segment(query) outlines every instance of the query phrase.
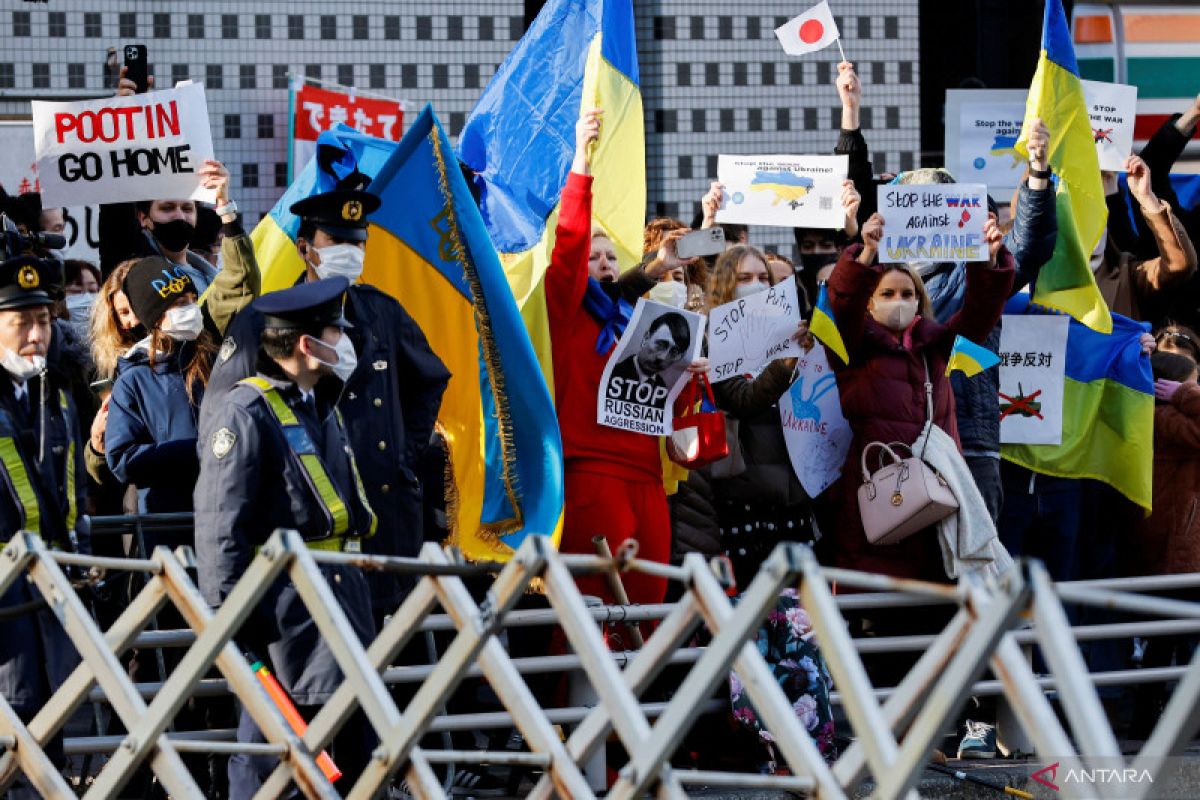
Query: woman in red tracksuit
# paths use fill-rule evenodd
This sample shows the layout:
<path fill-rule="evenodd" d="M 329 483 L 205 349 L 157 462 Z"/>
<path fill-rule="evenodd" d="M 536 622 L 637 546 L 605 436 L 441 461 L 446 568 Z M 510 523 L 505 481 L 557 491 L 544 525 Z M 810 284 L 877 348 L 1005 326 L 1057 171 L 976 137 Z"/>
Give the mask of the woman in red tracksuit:
<path fill-rule="evenodd" d="M 565 514 L 561 551 L 594 554 L 593 536 L 605 535 L 613 552 L 628 538 L 638 541 L 639 557 L 664 563 L 669 560 L 671 529 L 663 482 L 658 438 L 602 426 L 596 422 L 597 398 L 605 365 L 626 323 L 631 306 L 659 280 L 662 264 L 630 269 L 619 278 L 614 248 L 603 230 L 592 231 L 589 145 L 599 139 L 599 111 L 584 112 L 577 124 L 575 158 L 562 195 L 554 249 L 544 283 L 551 336 L 556 402 L 565 456 Z M 632 603 L 661 603 L 667 586 L 664 579 L 631 572 L 622 577 Z M 601 576 L 582 576 L 578 580 L 581 591 L 612 603 L 614 599 Z"/>

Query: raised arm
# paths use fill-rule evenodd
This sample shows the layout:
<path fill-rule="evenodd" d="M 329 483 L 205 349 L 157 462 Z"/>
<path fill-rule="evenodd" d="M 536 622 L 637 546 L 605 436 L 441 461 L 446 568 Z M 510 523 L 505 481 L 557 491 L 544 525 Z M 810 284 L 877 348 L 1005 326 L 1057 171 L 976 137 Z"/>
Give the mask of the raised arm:
<path fill-rule="evenodd" d="M 242 228 L 238 214 L 235 210 L 222 216 L 224 238 L 222 242 L 222 268 L 213 279 L 200 301 L 213 331 L 219 338 L 223 337 L 234 316 L 261 293 L 261 275 L 251 239 Z M 228 191 L 228 170 L 218 161 L 206 160 L 200 171 L 203 187 L 216 190 L 217 208 L 227 208 L 231 202 Z"/>
<path fill-rule="evenodd" d="M 1015 263 L 1016 273 L 1011 292 L 1018 292 L 1027 285 L 1035 284 L 1041 268 L 1052 256 L 1057 238 L 1056 198 L 1050 179 L 1044 175 L 1050 170 L 1047 156 L 1049 137 L 1048 127 L 1039 119 L 1034 119 L 1028 141 L 1030 175 L 1019 188 L 1013 215 L 1013 227 L 1004 239 L 1005 247 L 1012 253 Z"/>
<path fill-rule="evenodd" d="M 863 245 L 850 245 L 844 252 L 829 279 L 827 290 L 835 322 L 851 357 L 851 364 L 855 359 L 854 354 L 860 347 L 865 329 L 867 309 L 871 297 L 881 277 L 881 273 L 875 262 L 883 228 L 883 220 L 879 214 L 875 214 L 862 226 Z"/>
<path fill-rule="evenodd" d="M 1143 261 L 1136 266 L 1134 278 L 1139 291 L 1145 294 L 1156 292 L 1184 280 L 1196 270 L 1197 256 L 1191 240 L 1167 203 L 1156 196 L 1152 186 L 1152 176 L 1144 161 L 1132 155 L 1126 163 L 1130 192 L 1139 205 L 1141 213 L 1152 233 L 1158 249 L 1158 257 Z"/>
<path fill-rule="evenodd" d="M 583 114 L 576 125 L 576 149 L 572 166 L 561 198 L 555 245 L 546 277 L 546 297 L 549 314 L 560 319 L 570 318 L 580 309 L 587 286 L 588 274 L 588 261 L 591 243 L 591 192 L 590 155 L 591 145 L 599 139 L 601 111 L 594 109 Z"/>
<path fill-rule="evenodd" d="M 842 107 L 840 133 L 834 153 L 849 155 L 848 179 L 852 181 L 862 201 L 858 209 L 857 221 L 861 226 L 877 209 L 873 180 L 873 172 L 867 144 L 861 132 L 860 113 L 862 98 L 862 85 L 851 62 L 845 61 L 838 64 L 838 75 L 835 81 Z"/>

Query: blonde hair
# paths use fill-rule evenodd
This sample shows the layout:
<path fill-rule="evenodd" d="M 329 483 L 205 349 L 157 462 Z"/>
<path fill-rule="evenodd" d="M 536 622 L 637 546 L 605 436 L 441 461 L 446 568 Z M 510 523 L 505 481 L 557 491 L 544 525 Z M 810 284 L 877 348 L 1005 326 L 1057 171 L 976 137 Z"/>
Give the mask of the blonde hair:
<path fill-rule="evenodd" d="M 760 250 L 750 245 L 740 244 L 731 246 L 718 256 L 708 281 L 708 305 L 710 309 L 728 302 L 734 299 L 737 282 L 737 269 L 747 257 L 757 257 L 767 267 L 767 256 Z M 767 271 L 768 283 L 773 286 L 774 281 L 768 267 Z"/>
<path fill-rule="evenodd" d="M 903 263 L 880 264 L 882 272 L 885 276 L 888 272 L 903 272 L 912 280 L 918 299 L 918 314 L 922 317 L 931 321 L 937 321 L 934 312 L 931 300 L 921 277 L 917 271 L 908 265 Z"/>
<path fill-rule="evenodd" d="M 131 333 L 121 327 L 114 305 L 114 295 L 122 290 L 123 283 L 129 271 L 139 259 L 130 259 L 119 264 L 103 282 L 92 310 L 90 324 L 91 349 L 97 378 L 103 380 L 112 379 L 115 375 L 117 362 L 136 342 Z"/>

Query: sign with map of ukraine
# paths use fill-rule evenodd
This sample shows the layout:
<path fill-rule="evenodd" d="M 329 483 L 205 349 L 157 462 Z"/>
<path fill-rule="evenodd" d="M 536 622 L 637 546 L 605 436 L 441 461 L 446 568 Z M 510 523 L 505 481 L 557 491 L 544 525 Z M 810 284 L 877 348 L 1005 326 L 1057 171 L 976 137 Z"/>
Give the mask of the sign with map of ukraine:
<path fill-rule="evenodd" d="M 1006 190 L 994 195 L 997 201 L 1008 199 L 1007 194 L 1018 185 L 1024 173 L 1025 161 L 1014 149 L 1020 134 L 1026 108 L 1026 89 L 947 90 L 946 114 L 946 166 L 959 182 L 985 184 L 991 191 Z"/>
<path fill-rule="evenodd" d="M 845 225 L 844 211 L 841 206 L 842 182 L 847 178 L 848 156 L 718 155 L 718 180 L 723 184 L 724 202 L 716 217 L 717 222 L 788 227 L 839 229 Z"/>

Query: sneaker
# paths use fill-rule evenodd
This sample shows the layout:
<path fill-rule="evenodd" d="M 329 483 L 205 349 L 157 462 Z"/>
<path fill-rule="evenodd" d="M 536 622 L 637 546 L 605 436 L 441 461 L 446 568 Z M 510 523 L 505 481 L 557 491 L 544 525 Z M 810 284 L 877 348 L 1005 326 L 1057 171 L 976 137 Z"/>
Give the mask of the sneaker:
<path fill-rule="evenodd" d="M 454 797 L 470 798 L 475 797 L 501 797 L 507 793 L 507 786 L 506 782 L 494 776 L 478 765 L 469 765 L 456 770 L 449 794 Z"/>
<path fill-rule="evenodd" d="M 991 759 L 996 757 L 997 743 L 997 738 L 994 725 L 970 720 L 965 720 L 966 734 L 960 742 L 957 755 L 958 759 Z"/>

